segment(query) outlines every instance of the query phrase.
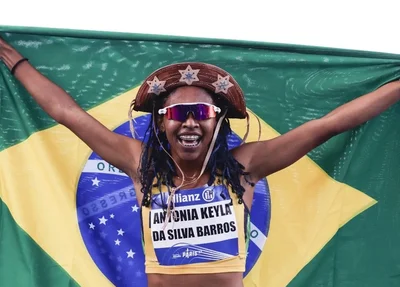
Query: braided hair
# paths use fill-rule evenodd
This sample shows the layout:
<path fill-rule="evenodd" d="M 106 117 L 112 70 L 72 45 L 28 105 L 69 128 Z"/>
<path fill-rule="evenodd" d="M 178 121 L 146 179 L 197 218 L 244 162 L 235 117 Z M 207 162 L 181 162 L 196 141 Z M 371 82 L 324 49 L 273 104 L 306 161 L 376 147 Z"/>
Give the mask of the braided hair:
<path fill-rule="evenodd" d="M 160 191 L 162 185 L 173 186 L 173 177 L 178 175 L 174 162 L 165 151 L 166 149 L 170 154 L 170 146 L 165 133 L 159 129 L 157 123 L 159 119 L 153 112 L 144 139 L 144 149 L 143 147 L 138 173 L 140 175 L 141 191 L 144 195 L 142 201 L 142 205 L 148 207 L 151 201 L 152 187 L 158 187 Z M 229 119 L 225 118 L 222 123 L 212 152 L 206 167 L 206 170 L 210 172 L 210 176 L 208 184 L 212 185 L 217 177 L 221 177 L 223 182 L 230 186 L 238 198 L 238 202 L 242 205 L 245 189 L 240 182 L 242 175 L 248 184 L 255 186 L 248 179 L 248 173 L 244 171 L 244 166 L 237 161 L 229 150 L 228 143 L 228 137 L 232 132 L 230 125 Z M 167 97 L 158 97 L 154 102 L 154 110 L 161 108 L 165 102 Z M 223 106 L 221 99 L 215 95 L 211 95 L 218 106 L 218 102 Z"/>

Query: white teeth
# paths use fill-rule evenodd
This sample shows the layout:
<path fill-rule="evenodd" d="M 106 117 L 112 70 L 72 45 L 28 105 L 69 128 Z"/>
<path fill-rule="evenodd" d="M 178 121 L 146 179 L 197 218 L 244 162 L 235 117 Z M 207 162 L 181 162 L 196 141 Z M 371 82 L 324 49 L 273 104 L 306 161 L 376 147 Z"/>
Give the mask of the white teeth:
<path fill-rule="evenodd" d="M 178 137 L 182 145 L 188 147 L 195 147 L 199 144 L 200 136 L 196 135 L 182 135 Z"/>
<path fill-rule="evenodd" d="M 189 147 L 193 147 L 197 146 L 199 142 L 197 141 L 187 141 L 183 140 L 182 143 L 183 145 Z"/>
<path fill-rule="evenodd" d="M 195 141 L 199 140 L 200 137 L 197 135 L 181 135 L 179 138 L 182 140 Z"/>

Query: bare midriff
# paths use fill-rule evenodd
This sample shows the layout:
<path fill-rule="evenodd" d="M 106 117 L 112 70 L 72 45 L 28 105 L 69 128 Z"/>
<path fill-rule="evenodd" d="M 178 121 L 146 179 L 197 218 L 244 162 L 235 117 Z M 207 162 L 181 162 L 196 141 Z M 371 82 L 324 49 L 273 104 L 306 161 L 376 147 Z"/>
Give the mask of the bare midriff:
<path fill-rule="evenodd" d="M 147 274 L 148 282 L 148 287 L 243 287 L 243 273 L 219 273 L 217 274 L 194 274 L 176 275 L 154 274 Z"/>

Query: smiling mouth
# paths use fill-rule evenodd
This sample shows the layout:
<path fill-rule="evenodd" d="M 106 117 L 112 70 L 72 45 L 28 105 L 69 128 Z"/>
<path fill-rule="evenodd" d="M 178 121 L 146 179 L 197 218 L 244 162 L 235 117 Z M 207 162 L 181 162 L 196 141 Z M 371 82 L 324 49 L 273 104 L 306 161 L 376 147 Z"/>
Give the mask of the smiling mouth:
<path fill-rule="evenodd" d="M 197 135 L 182 135 L 177 137 L 179 142 L 182 146 L 191 148 L 196 147 L 200 144 L 201 137 Z"/>

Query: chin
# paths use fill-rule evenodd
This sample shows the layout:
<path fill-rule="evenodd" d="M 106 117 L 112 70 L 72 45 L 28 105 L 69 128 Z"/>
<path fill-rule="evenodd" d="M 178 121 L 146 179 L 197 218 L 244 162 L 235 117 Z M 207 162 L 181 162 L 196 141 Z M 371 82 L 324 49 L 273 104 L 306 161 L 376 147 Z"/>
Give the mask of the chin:
<path fill-rule="evenodd" d="M 189 162 L 198 161 L 201 157 L 201 153 L 195 152 L 181 152 L 179 158 L 183 161 L 191 161 Z"/>
<path fill-rule="evenodd" d="M 205 156 L 207 152 L 207 150 L 206 150 L 200 146 L 201 147 L 193 148 L 189 149 L 181 147 L 177 150 L 178 152 L 177 154 L 181 161 L 186 162 L 190 162 L 197 165 L 198 163 L 202 164 Z"/>

